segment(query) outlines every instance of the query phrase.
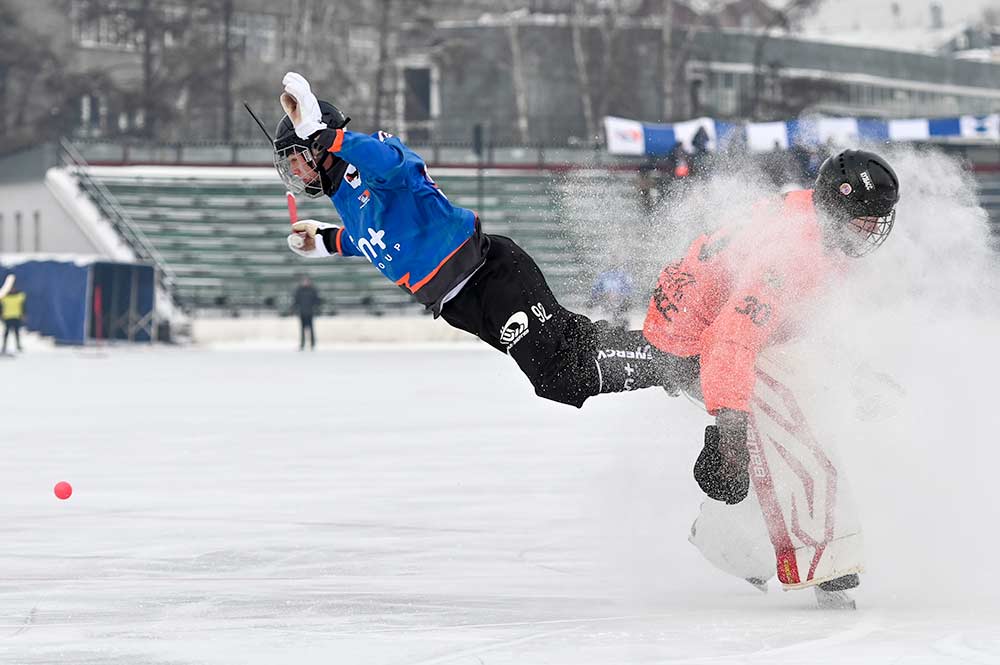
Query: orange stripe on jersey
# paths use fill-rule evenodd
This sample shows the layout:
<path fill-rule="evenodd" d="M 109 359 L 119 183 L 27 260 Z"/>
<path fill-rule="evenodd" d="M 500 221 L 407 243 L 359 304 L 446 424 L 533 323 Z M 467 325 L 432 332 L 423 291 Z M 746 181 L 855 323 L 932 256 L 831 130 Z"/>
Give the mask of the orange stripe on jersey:
<path fill-rule="evenodd" d="M 400 286 L 405 288 L 412 293 L 412 288 L 409 283 L 410 277 L 410 273 L 406 273 L 405 275 L 395 282 L 395 285 Z"/>
<path fill-rule="evenodd" d="M 464 245 L 468 243 L 469 239 L 466 239 L 463 243 L 441 261 L 438 266 L 425 277 L 414 285 L 409 284 L 410 276 L 409 272 L 394 283 L 398 286 L 402 286 L 409 291 L 414 294 L 430 281 L 439 271 Z"/>
<path fill-rule="evenodd" d="M 345 134 L 343 129 L 337 129 L 335 133 L 335 138 L 328 152 L 337 152 L 341 149 Z"/>

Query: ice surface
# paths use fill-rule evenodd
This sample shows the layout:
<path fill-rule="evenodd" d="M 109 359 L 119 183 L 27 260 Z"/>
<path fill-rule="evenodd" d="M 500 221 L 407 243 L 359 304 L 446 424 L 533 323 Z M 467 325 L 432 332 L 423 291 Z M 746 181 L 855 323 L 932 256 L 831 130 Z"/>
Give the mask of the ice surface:
<path fill-rule="evenodd" d="M 869 420 L 875 437 L 843 452 L 862 507 L 871 560 L 854 614 L 815 611 L 811 592 L 763 594 L 712 569 L 685 540 L 701 497 L 690 475 L 705 418 L 693 405 L 657 390 L 593 399 L 581 411 L 541 401 L 508 358 L 484 347 L 453 345 L 436 348 L 356 348 L 302 354 L 290 349 L 140 350 L 32 352 L 0 365 L 4 411 L 0 475 L 0 663 L 71 665 L 345 663 L 384 665 L 743 663 L 960 663 L 1000 663 L 1000 612 L 996 584 L 997 512 L 988 465 L 997 461 L 994 414 L 961 409 L 990 404 L 991 383 L 967 374 L 995 367 L 994 352 L 949 364 L 949 376 L 926 376 L 916 367 L 883 396 L 895 408 Z M 885 438 L 914 437 L 903 463 Z M 75 486 L 72 499 L 58 502 L 51 487 L 64 478 Z M 967 343 L 983 343 L 997 331 L 966 328 Z"/>
<path fill-rule="evenodd" d="M 18 359 L 0 359 L 0 441 L 0 663 L 19 665 L 268 665 L 288 663 L 593 665 L 906 663 L 994 665 L 1000 663 L 999 454 L 996 376 L 1000 376 L 1000 281 L 972 184 L 956 163 L 934 155 L 897 150 L 890 157 L 904 185 L 897 224 L 890 241 L 815 311 L 813 335 L 824 345 L 802 369 L 829 386 L 816 426 L 833 433 L 866 530 L 867 562 L 856 613 L 818 612 L 810 592 L 760 592 L 713 569 L 686 540 L 701 499 L 690 473 L 707 419 L 694 405 L 656 390 L 596 398 L 579 411 L 539 400 L 509 358 L 480 345 L 349 347 L 302 354 L 289 348 L 48 350 L 33 345 Z M 751 180 L 741 187 L 731 173 L 684 203 L 688 233 L 736 214 L 732 203 L 759 196 Z M 644 262 L 659 265 L 688 240 L 643 234 Z M 62 503 L 51 492 L 59 479 L 73 483 L 74 497 Z"/>

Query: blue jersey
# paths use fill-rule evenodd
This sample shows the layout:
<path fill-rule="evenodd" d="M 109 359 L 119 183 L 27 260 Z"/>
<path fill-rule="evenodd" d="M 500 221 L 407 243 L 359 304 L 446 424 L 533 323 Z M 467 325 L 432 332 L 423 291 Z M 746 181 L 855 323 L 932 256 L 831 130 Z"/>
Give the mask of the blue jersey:
<path fill-rule="evenodd" d="M 423 160 L 396 137 L 382 132 L 371 135 L 337 129 L 337 136 L 330 150 L 350 164 L 342 181 L 331 199 L 345 225 L 335 235 L 335 251 L 346 256 L 364 256 L 386 277 L 438 313 L 441 298 L 478 268 L 484 260 L 487 242 L 472 211 L 452 205 L 428 174 Z"/>

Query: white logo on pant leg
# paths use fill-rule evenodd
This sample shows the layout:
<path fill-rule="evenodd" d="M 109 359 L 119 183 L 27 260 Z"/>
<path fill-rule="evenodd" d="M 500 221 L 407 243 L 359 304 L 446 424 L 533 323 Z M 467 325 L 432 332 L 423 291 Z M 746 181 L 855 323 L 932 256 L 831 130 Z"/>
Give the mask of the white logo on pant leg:
<path fill-rule="evenodd" d="M 606 349 L 598 351 L 598 359 L 613 358 L 618 358 L 644 360 L 650 360 L 652 357 L 649 344 L 642 347 L 637 347 L 635 351 L 628 351 L 621 349 Z"/>
<path fill-rule="evenodd" d="M 511 316 L 500 330 L 500 340 L 506 347 L 508 351 L 528 333 L 528 316 L 522 311 L 518 311 Z"/>
<path fill-rule="evenodd" d="M 552 314 L 548 313 L 545 308 L 543 304 L 539 302 L 531 307 L 532 312 L 539 320 L 543 324 L 547 321 L 552 318 Z"/>

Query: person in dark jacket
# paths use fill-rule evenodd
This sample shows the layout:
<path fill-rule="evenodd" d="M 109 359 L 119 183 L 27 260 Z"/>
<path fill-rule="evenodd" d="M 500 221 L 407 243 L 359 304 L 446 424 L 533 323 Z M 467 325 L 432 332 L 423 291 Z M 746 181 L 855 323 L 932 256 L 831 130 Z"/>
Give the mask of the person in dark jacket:
<path fill-rule="evenodd" d="M 310 278 L 303 277 L 301 283 L 296 289 L 293 296 L 293 311 L 300 318 L 300 351 L 305 349 L 305 343 L 306 331 L 308 330 L 311 350 L 315 349 L 316 341 L 313 320 L 321 302 L 319 295 Z"/>

